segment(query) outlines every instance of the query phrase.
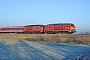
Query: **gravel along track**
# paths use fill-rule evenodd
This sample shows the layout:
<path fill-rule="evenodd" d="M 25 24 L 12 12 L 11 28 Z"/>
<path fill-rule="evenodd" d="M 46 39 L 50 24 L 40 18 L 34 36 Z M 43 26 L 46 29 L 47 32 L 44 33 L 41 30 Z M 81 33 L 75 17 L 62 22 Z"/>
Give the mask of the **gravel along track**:
<path fill-rule="evenodd" d="M 69 60 L 80 59 L 81 57 L 88 60 L 90 56 L 90 46 L 86 45 L 72 44 L 61 43 L 47 42 L 30 41 L 24 40 L 16 40 L 4 39 L 0 39 L 0 60 Z M 85 55 L 86 53 L 86 57 Z"/>

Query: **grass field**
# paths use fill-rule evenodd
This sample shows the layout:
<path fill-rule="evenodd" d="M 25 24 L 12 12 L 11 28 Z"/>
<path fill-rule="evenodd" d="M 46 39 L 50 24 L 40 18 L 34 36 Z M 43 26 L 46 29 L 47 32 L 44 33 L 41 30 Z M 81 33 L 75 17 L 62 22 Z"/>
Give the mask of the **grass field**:
<path fill-rule="evenodd" d="M 90 45 L 90 35 L 79 35 L 71 34 L 73 35 L 68 35 L 62 34 L 64 35 L 58 34 L 0 34 L 0 38 L 12 39 L 19 40 L 23 40 L 36 41 L 40 41 L 51 42 L 55 42 L 59 43 L 60 42 L 65 43 L 69 43 L 82 44 Z"/>

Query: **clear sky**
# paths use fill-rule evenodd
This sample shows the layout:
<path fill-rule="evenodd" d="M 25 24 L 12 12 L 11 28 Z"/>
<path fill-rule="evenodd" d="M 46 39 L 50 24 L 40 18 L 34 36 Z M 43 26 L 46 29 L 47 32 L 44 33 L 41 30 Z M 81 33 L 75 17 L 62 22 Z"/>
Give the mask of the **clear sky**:
<path fill-rule="evenodd" d="M 86 32 L 86 31 L 90 32 L 90 26 L 89 28 L 90 24 L 90 0 L 0 0 L 0 27 L 13 26 L 17 26 L 33 24 L 42 24 L 57 23 L 71 23 L 75 24 L 77 31 L 78 32 Z"/>

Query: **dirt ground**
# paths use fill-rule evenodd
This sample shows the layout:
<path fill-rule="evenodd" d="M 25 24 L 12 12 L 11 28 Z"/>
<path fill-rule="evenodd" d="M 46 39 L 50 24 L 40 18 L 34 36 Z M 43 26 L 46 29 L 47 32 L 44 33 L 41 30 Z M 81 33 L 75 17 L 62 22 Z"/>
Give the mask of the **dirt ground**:
<path fill-rule="evenodd" d="M 62 43 L 48 42 L 33 41 L 21 40 L 6 39 L 1 39 L 0 37 L 0 60 L 89 60 L 90 58 L 90 46 L 86 45 L 78 44 L 72 44 Z"/>

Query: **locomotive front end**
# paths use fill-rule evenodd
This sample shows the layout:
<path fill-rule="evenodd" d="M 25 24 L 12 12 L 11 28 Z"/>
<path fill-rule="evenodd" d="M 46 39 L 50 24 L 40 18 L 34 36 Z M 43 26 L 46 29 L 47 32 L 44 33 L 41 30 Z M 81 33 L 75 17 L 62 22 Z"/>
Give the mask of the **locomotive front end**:
<path fill-rule="evenodd" d="M 71 24 L 71 28 L 70 26 L 71 30 L 71 32 L 74 33 L 76 32 L 76 28 L 74 24 Z"/>

